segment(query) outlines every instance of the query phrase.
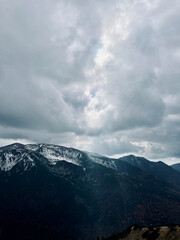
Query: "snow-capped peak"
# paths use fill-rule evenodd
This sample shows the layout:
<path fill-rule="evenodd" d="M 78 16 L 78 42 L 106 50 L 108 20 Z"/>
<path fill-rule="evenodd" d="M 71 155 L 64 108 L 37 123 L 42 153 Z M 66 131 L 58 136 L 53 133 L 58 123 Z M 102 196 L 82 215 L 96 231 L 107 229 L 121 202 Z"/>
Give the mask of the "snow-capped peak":
<path fill-rule="evenodd" d="M 25 145 L 19 144 L 13 144 L 8 146 L 0 148 L 0 169 L 4 171 L 8 171 L 12 169 L 17 163 L 22 162 L 24 166 L 24 171 L 35 165 L 35 163 L 31 155 L 34 154 L 37 156 L 36 159 L 41 161 L 42 158 L 48 161 L 44 161 L 49 165 L 48 166 L 52 165 L 56 165 L 57 162 L 61 161 L 65 161 L 83 167 L 87 167 L 87 164 L 91 164 L 94 163 L 102 165 L 106 167 L 116 169 L 116 167 L 113 159 L 109 159 L 103 156 L 97 154 L 84 152 L 73 148 L 69 148 L 57 145 L 47 144 L 29 144 Z"/>

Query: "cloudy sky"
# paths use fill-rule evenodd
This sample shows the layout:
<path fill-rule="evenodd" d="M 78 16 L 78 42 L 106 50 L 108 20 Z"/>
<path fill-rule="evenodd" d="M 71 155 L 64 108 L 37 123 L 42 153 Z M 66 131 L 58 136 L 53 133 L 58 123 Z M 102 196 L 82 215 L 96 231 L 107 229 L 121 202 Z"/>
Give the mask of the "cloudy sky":
<path fill-rule="evenodd" d="M 0 0 L 0 146 L 15 142 L 30 143 L 42 142 L 70 146 L 111 156 L 119 156 L 131 153 L 144 156 L 155 161 L 160 159 L 170 164 L 180 161 L 180 7 L 179 0 L 42 0 Z"/>

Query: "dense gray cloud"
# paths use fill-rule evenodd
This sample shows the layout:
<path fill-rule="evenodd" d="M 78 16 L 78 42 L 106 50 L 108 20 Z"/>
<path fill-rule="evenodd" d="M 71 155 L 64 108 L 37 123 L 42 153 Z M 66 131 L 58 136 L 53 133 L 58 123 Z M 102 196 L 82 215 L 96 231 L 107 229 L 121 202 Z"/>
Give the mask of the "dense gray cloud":
<path fill-rule="evenodd" d="M 46 0 L 42 2 L 38 0 L 27 1 L 19 0 L 0 0 L 0 12 L 1 16 L 0 29 L 0 137 L 0 146 L 16 141 L 25 142 L 44 142 L 76 147 L 86 150 L 114 156 L 132 153 L 145 156 L 153 160 L 161 159 L 169 163 L 178 162 L 180 157 L 179 145 L 180 141 L 180 109 L 179 105 L 180 95 L 180 5 L 179 1 L 175 0 L 170 4 L 168 0 L 130 0 L 124 1 L 112 0 L 84 1 Z"/>

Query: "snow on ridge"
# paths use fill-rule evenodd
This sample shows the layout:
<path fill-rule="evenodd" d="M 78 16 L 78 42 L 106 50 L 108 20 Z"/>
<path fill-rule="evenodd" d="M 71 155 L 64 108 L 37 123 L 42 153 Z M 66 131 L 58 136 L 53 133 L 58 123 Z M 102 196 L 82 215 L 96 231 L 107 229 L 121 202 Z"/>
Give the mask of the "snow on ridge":
<path fill-rule="evenodd" d="M 39 153 L 50 161 L 50 163 L 54 165 L 59 161 L 65 160 L 66 161 L 72 163 L 76 165 L 80 165 L 79 157 L 80 158 L 82 157 L 82 153 L 79 153 L 79 151 L 74 151 L 70 149 L 58 146 L 57 145 L 54 149 L 54 146 L 48 146 L 44 147 L 44 146 L 40 149 Z"/>
<path fill-rule="evenodd" d="M 29 143 L 29 146 L 26 145 L 28 149 L 34 150 L 36 151 L 37 150 L 41 155 L 49 160 L 52 165 L 55 165 L 58 161 L 62 161 L 63 160 L 79 166 L 83 165 L 82 160 L 83 154 L 86 154 L 90 161 L 91 161 L 104 166 L 108 168 L 116 169 L 116 166 L 114 161 L 101 155 L 94 153 L 83 152 L 73 148 L 69 148 L 62 146 L 50 144 L 38 144 L 30 145 Z"/>
<path fill-rule="evenodd" d="M 39 145 L 37 144 L 27 144 L 26 146 L 25 144 L 25 149 L 33 151 L 37 151 L 39 149 Z"/>
<path fill-rule="evenodd" d="M 102 156 L 97 156 L 97 157 L 93 155 L 92 156 L 90 152 L 88 155 L 91 160 L 96 163 L 104 166 L 108 168 L 117 169 L 116 165 L 115 164 L 114 160 L 112 160 L 108 158 L 106 158 Z"/>
<path fill-rule="evenodd" d="M 42 144 L 29 144 L 25 145 L 25 148 L 28 150 L 32 151 L 36 151 L 44 157 L 48 159 L 50 163 L 50 164 L 54 165 L 59 161 L 63 161 L 63 160 L 74 164 L 77 165 L 81 165 L 80 160 L 82 158 L 82 154 L 84 154 L 80 151 L 72 148 L 69 148 L 62 146 L 50 144 L 46 144 L 40 143 Z"/>
<path fill-rule="evenodd" d="M 22 162 L 25 171 L 31 167 L 33 167 L 35 164 L 34 160 L 31 157 L 31 153 L 36 152 L 38 153 L 47 159 L 48 159 L 50 164 L 54 165 L 59 161 L 66 161 L 76 165 L 81 165 L 81 160 L 83 153 L 78 150 L 72 148 L 68 148 L 56 145 L 46 144 L 29 144 L 25 145 L 14 144 L 4 147 L 6 148 L 0 149 L 0 170 L 4 171 L 8 171 L 12 169 L 17 163 Z"/>
<path fill-rule="evenodd" d="M 87 157 L 87 161 L 90 161 L 104 166 L 108 168 L 116 169 L 116 165 L 114 160 L 112 159 L 107 158 L 101 155 L 80 151 L 76 149 L 72 148 L 69 148 L 62 146 L 50 144 L 26 144 L 28 145 L 23 145 L 23 149 L 20 145 L 18 149 L 17 144 L 15 150 L 13 146 L 9 148 L 4 151 L 3 149 L 0 149 L 0 169 L 4 171 L 8 171 L 12 169 L 15 165 L 21 161 L 24 165 L 24 170 L 26 170 L 30 167 L 33 167 L 35 164 L 34 160 L 31 157 L 31 155 L 34 151 L 47 159 L 51 165 L 56 165 L 56 163 L 60 161 L 64 161 L 80 166 L 85 166 Z"/>
<path fill-rule="evenodd" d="M 3 171 L 9 171 L 18 163 L 22 161 L 23 161 L 25 169 L 25 170 L 27 169 L 26 164 L 27 166 L 29 165 L 34 166 L 35 164 L 33 160 L 33 159 L 29 158 L 31 157 L 26 154 L 28 153 L 22 153 L 20 152 L 16 155 L 15 155 L 10 152 L 5 152 L 1 157 L 0 165 L 0 169 Z"/>
<path fill-rule="evenodd" d="M 33 159 L 28 155 L 26 155 L 27 159 L 24 158 L 23 161 L 24 165 L 24 169 L 25 171 L 28 170 L 28 169 L 33 167 L 34 165 L 35 167 L 35 163 Z"/>
<path fill-rule="evenodd" d="M 0 163 L 0 169 L 4 171 L 8 171 L 14 167 L 20 160 L 21 159 L 14 159 L 14 155 L 11 153 L 5 153 L 4 155 L 3 153 L 3 158 L 4 156 L 5 160 L 1 160 Z"/>

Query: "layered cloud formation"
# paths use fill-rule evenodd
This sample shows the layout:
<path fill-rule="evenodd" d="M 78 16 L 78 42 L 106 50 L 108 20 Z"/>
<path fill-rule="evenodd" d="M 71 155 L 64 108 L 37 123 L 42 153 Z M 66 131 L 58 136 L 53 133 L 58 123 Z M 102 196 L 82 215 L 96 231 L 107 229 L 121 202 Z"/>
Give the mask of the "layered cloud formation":
<path fill-rule="evenodd" d="M 169 0 L 89 0 L 85 1 L 77 0 L 46 0 L 42 1 L 38 0 L 25 1 L 21 0 L 0 0 L 0 12 L 1 16 L 0 33 L 0 146 L 14 141 L 27 142 L 41 142 L 61 144 L 109 155 L 122 155 L 128 153 L 133 153 L 153 159 L 162 159 L 169 163 L 178 162 L 180 154 L 179 146 L 180 142 L 180 17 L 180 4 L 178 0 L 174 0 L 170 4 Z"/>

